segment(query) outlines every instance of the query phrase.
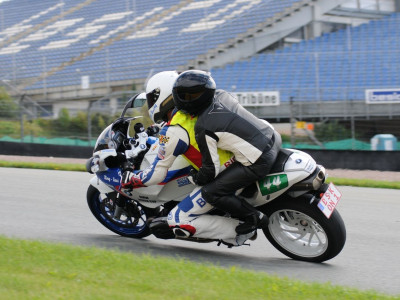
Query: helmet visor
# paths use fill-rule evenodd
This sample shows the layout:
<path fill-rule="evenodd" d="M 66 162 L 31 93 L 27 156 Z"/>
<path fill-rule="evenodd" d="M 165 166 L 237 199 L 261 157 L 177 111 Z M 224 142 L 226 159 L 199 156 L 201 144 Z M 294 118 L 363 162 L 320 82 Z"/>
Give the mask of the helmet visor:
<path fill-rule="evenodd" d="M 204 92 L 195 93 L 191 93 L 183 92 L 179 94 L 179 96 L 180 98 L 185 100 L 188 101 L 195 100 L 199 98 L 203 93 Z"/>
<path fill-rule="evenodd" d="M 159 88 L 157 88 L 146 94 L 146 96 L 148 108 L 150 108 L 155 104 L 158 99 L 160 95 L 160 91 Z"/>

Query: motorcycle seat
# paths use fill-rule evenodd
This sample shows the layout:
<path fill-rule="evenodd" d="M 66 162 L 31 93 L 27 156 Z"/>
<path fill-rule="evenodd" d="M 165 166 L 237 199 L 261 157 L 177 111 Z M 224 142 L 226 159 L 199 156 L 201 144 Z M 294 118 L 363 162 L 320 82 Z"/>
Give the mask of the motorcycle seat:
<path fill-rule="evenodd" d="M 293 152 L 291 150 L 285 149 L 281 149 L 278 154 L 277 158 L 274 163 L 269 174 L 280 173 L 284 171 L 284 167 L 289 157 Z"/>
<path fill-rule="evenodd" d="M 289 157 L 293 152 L 289 150 L 285 149 L 281 149 L 279 153 L 278 154 L 277 158 L 272 167 L 269 173 L 270 174 L 278 173 L 282 173 L 284 171 L 284 167 Z M 254 195 L 257 191 L 257 185 L 258 184 L 255 183 L 251 184 L 245 188 L 243 190 L 239 195 L 246 198 L 250 198 L 254 196 Z"/>

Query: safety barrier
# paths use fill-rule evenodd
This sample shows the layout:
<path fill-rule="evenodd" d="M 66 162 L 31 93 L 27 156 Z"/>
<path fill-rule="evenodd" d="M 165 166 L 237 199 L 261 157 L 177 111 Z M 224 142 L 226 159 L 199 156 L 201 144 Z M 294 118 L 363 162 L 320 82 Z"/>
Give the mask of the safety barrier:
<path fill-rule="evenodd" d="M 88 158 L 92 156 L 93 147 L 75 146 L 58 145 L 46 144 L 24 143 L 8 142 L 0 142 L 0 154 L 5 155 L 37 156 L 54 157 L 79 158 Z"/>
<path fill-rule="evenodd" d="M 351 150 L 323 150 L 303 149 L 301 150 L 309 154 L 320 164 L 329 169 L 334 169 L 339 168 L 343 169 L 362 170 L 396 171 L 400 171 L 400 151 L 373 151 Z M 68 146 L 41 144 L 7 142 L 0 142 L 0 154 L 5 155 L 38 156 L 77 158 L 88 158 L 92 156 L 93 147 L 75 146 Z"/>

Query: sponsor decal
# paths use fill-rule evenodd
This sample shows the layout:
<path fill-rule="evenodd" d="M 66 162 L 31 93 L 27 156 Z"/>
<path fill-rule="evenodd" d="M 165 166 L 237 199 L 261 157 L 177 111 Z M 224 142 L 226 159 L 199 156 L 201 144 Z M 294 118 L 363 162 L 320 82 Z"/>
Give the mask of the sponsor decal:
<path fill-rule="evenodd" d="M 150 109 L 149 114 L 151 116 L 153 116 L 155 112 L 155 111 L 158 106 L 156 103 L 155 105 L 152 105 L 154 106 Z"/>
<path fill-rule="evenodd" d="M 314 170 L 316 166 L 316 162 L 314 160 L 310 159 L 307 163 L 305 169 L 308 173 L 310 173 Z"/>
<path fill-rule="evenodd" d="M 160 160 L 161 158 L 161 160 L 165 158 L 165 149 L 164 147 L 160 147 L 158 153 L 158 155 L 157 155 Z"/>
<path fill-rule="evenodd" d="M 114 177 L 109 177 L 106 175 L 103 176 L 104 180 L 110 183 L 119 183 L 119 179 Z"/>
<path fill-rule="evenodd" d="M 159 138 L 159 143 L 160 145 L 164 145 L 167 144 L 170 138 L 171 137 L 168 137 L 164 135 L 160 135 Z"/>
<path fill-rule="evenodd" d="M 167 219 L 170 220 L 174 219 L 173 218 L 171 212 L 169 212 Z"/>
<path fill-rule="evenodd" d="M 205 206 L 207 202 L 202 198 L 200 198 L 196 200 L 196 202 L 200 207 L 204 207 Z"/>
<path fill-rule="evenodd" d="M 187 177 L 182 177 L 184 178 L 178 178 L 177 181 L 178 187 L 181 187 L 186 185 L 191 184 Z"/>
<path fill-rule="evenodd" d="M 156 200 L 152 200 L 140 199 L 140 202 L 154 203 L 158 203 L 157 202 Z"/>
<path fill-rule="evenodd" d="M 231 159 L 224 163 L 224 166 L 227 167 L 234 163 L 235 162 L 235 158 L 233 156 Z"/>
<path fill-rule="evenodd" d="M 367 89 L 369 90 L 365 90 L 365 96 L 367 105 L 368 104 L 377 104 L 396 103 L 400 103 L 400 89 Z"/>
<path fill-rule="evenodd" d="M 216 113 L 220 113 L 222 112 L 223 113 L 227 111 L 225 110 L 223 105 L 221 103 L 217 102 L 216 101 L 213 105 L 213 107 L 210 111 L 209 114 Z"/>
<path fill-rule="evenodd" d="M 114 169 L 112 168 L 107 171 L 99 173 L 98 175 L 99 179 L 106 183 L 107 184 L 114 186 L 119 186 L 120 184 L 122 175 L 121 174 L 121 170 L 119 169 Z"/>
<path fill-rule="evenodd" d="M 263 196 L 274 193 L 287 187 L 288 187 L 288 179 L 286 174 L 280 174 L 278 175 L 266 176 L 266 177 L 258 181 L 261 193 Z"/>
<path fill-rule="evenodd" d="M 134 175 L 134 177 L 142 181 L 146 179 L 148 175 L 151 170 L 151 168 L 146 168 L 148 169 L 143 170 L 141 175 L 140 177 L 140 173 Z"/>
<path fill-rule="evenodd" d="M 101 153 L 99 154 L 104 153 L 111 152 L 115 152 L 115 149 L 105 149 L 98 151 Z"/>

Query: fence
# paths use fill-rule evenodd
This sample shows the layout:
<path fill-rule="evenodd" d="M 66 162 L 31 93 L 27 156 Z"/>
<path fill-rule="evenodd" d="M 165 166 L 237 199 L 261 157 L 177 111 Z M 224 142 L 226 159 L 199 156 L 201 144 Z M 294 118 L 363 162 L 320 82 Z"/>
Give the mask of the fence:
<path fill-rule="evenodd" d="M 289 142 L 283 142 L 282 146 L 285 148 L 307 149 L 322 150 L 360 150 L 367 151 L 374 150 L 371 142 L 365 142 L 354 139 L 347 139 L 332 141 L 321 143 L 316 143 L 310 140 L 305 142 L 304 136 L 301 136 L 302 142 L 297 142 L 293 143 Z M 89 140 L 91 141 L 75 138 L 59 137 L 55 138 L 37 137 L 29 135 L 22 138 L 14 138 L 7 136 L 0 137 L 0 142 L 29 143 L 35 144 L 54 145 L 79 146 L 88 147 L 92 147 L 96 144 L 96 139 Z M 392 148 L 388 149 L 374 149 L 377 150 L 400 150 L 400 142 L 396 142 Z M 283 136 L 286 140 L 290 139 L 286 136 Z"/>

